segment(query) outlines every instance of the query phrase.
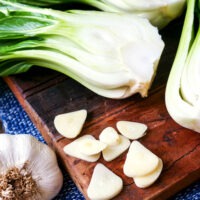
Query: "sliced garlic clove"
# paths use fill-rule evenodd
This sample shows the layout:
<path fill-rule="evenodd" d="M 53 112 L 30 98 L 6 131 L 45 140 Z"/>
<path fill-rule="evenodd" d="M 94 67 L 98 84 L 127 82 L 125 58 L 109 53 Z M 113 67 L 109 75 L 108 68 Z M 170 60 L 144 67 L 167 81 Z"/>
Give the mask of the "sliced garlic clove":
<path fill-rule="evenodd" d="M 101 133 L 99 137 L 100 141 L 102 141 L 102 142 L 107 144 L 108 145 L 116 145 L 120 143 L 120 139 L 119 135 L 114 128 L 110 127 L 108 127 L 104 129 Z"/>
<path fill-rule="evenodd" d="M 146 175 L 154 170 L 155 170 L 158 165 L 159 161 L 159 158 L 145 147 L 140 143 L 137 141 L 133 141 L 130 147 L 124 166 L 124 173 L 129 177 L 135 177 L 142 176 Z"/>
<path fill-rule="evenodd" d="M 118 124 L 116 125 L 119 132 L 126 137 L 132 140 L 135 140 L 140 138 L 144 136 L 147 129 L 147 126 L 144 124 L 136 122 L 124 121 L 120 121 L 116 123 Z"/>
<path fill-rule="evenodd" d="M 120 143 L 116 145 L 109 146 L 105 149 L 104 149 L 102 153 L 103 153 L 103 156 L 104 160 L 108 162 L 113 160 L 119 156 L 128 149 L 130 145 L 130 141 L 126 137 L 119 135 L 120 139 Z"/>
<path fill-rule="evenodd" d="M 87 192 L 89 198 L 93 200 L 106 200 L 114 198 L 117 195 L 121 192 L 123 185 L 122 179 L 107 168 L 102 164 L 97 164 L 94 170 L 89 186 Z"/>
<path fill-rule="evenodd" d="M 137 187 L 142 188 L 146 188 L 153 184 L 158 178 L 160 175 L 163 167 L 163 163 L 161 159 L 159 159 L 159 162 L 157 167 L 154 171 L 149 174 L 148 174 L 145 176 L 136 177 L 135 176 L 134 181 Z"/>
<path fill-rule="evenodd" d="M 91 156 L 83 154 L 80 149 L 80 144 L 83 140 L 88 139 L 96 140 L 95 139 L 93 136 L 89 135 L 85 135 L 81 137 L 72 142 L 64 147 L 64 149 L 63 149 L 65 153 L 73 157 L 74 157 L 90 162 L 95 162 L 99 159 L 100 155 L 100 153 L 99 153 L 95 155 L 89 155 Z"/>
<path fill-rule="evenodd" d="M 87 138 L 89 139 L 85 139 L 80 142 L 79 146 L 81 153 L 85 154 L 86 155 L 94 155 L 99 153 L 107 147 L 108 146 L 104 143 L 98 140 L 91 139 Z"/>
<path fill-rule="evenodd" d="M 54 124 L 57 131 L 62 135 L 67 138 L 71 138 L 70 139 L 77 137 L 80 133 L 85 122 L 87 115 L 87 111 L 85 110 L 78 110 L 80 111 L 76 111 L 64 114 L 57 115 L 54 120 Z"/>

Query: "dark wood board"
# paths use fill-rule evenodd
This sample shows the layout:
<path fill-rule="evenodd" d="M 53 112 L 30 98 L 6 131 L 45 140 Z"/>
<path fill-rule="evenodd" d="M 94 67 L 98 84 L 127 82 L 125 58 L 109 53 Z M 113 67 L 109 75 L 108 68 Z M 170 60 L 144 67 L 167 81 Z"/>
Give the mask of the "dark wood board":
<path fill-rule="evenodd" d="M 200 136 L 199 134 L 181 127 L 172 120 L 167 112 L 164 101 L 165 87 L 167 79 L 177 47 L 181 31 L 181 25 L 178 21 L 173 23 L 161 32 L 166 45 L 166 47 L 159 66 L 157 75 L 150 91 L 148 98 L 142 99 L 138 94 L 124 100 L 113 100 L 101 97 L 88 90 L 73 80 L 59 73 L 50 70 L 34 67 L 27 73 L 15 76 L 5 77 L 5 80 L 49 145 L 54 148 L 63 164 L 84 196 L 88 199 L 86 192 L 94 167 L 97 163 L 89 163 L 66 155 L 63 151 L 63 147 L 72 141 L 61 136 L 55 129 L 53 123 L 54 117 L 58 114 L 81 109 L 88 109 L 88 117 L 83 129 L 82 134 L 92 134 L 97 138 L 101 131 L 108 126 L 116 127 L 116 122 L 120 120 L 126 120 L 142 122 L 148 125 L 149 128 L 146 136 L 139 140 L 143 144 L 162 159 L 164 163 L 164 169 L 158 181 L 153 185 L 146 189 L 140 189 L 136 187 L 132 179 L 125 176 L 122 169 L 127 152 L 111 162 L 105 162 L 102 158 L 98 161 L 104 164 L 118 175 L 123 178 L 124 184 L 123 191 L 113 200 L 135 200 L 166 199 L 181 189 L 200 178 Z"/>

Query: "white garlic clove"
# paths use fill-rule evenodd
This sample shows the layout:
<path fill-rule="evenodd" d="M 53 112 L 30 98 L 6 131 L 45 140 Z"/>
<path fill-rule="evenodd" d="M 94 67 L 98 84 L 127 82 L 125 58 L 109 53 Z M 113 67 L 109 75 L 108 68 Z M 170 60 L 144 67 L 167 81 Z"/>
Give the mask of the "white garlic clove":
<path fill-rule="evenodd" d="M 77 137 L 80 133 L 85 122 L 87 115 L 87 111 L 85 110 L 78 110 L 80 111 L 76 111 L 64 114 L 57 115 L 54 120 L 54 124 L 57 131 L 62 135 L 67 138 L 71 138 L 70 139 Z"/>
<path fill-rule="evenodd" d="M 94 170 L 89 186 L 87 192 L 89 198 L 93 200 L 106 200 L 114 198 L 117 195 L 121 192 L 123 185 L 122 179 L 107 168 L 102 164 L 97 164 Z"/>
<path fill-rule="evenodd" d="M 126 137 L 132 140 L 135 140 L 140 138 L 144 136 L 146 132 L 147 128 L 148 127 L 144 124 L 136 122 L 124 121 L 118 121 L 116 125 L 119 132 Z"/>
<path fill-rule="evenodd" d="M 137 141 L 133 141 L 129 149 L 126 160 L 124 166 L 124 173 L 129 177 L 135 177 L 142 176 L 146 175 L 156 169 L 156 166 L 157 168 L 159 162 L 159 158 L 145 147 L 140 143 Z"/>
<path fill-rule="evenodd" d="M 100 141 L 102 141 L 102 142 L 107 144 L 108 145 L 116 145 L 120 143 L 120 139 L 119 135 L 114 128 L 110 127 L 108 127 L 104 129 L 101 133 L 99 137 Z"/>
<path fill-rule="evenodd" d="M 137 187 L 142 188 L 146 188 L 153 184 L 158 178 L 160 175 L 163 167 L 163 163 L 161 159 L 159 159 L 159 163 L 156 169 L 152 172 L 151 173 L 144 176 L 136 177 L 135 176 L 134 181 Z"/>
<path fill-rule="evenodd" d="M 104 143 L 98 140 L 91 139 L 87 138 L 89 139 L 85 139 L 81 141 L 80 142 L 79 146 L 81 153 L 82 153 L 86 155 L 94 155 L 99 153 L 107 147 L 108 146 Z"/>
<path fill-rule="evenodd" d="M 109 146 L 105 149 L 104 149 L 102 153 L 103 153 L 103 156 L 104 160 L 108 162 L 113 160 L 119 156 L 128 149 L 130 145 L 130 141 L 126 137 L 119 135 L 120 139 L 120 140 L 119 144 L 115 145 Z"/>
<path fill-rule="evenodd" d="M 80 145 L 80 143 L 86 139 L 90 139 L 95 140 L 95 138 L 93 136 L 89 135 L 85 135 L 81 137 L 72 142 L 64 147 L 63 149 L 65 153 L 73 157 L 74 157 L 90 162 L 95 162 L 99 159 L 100 155 L 100 153 L 99 153 L 95 155 L 85 155 L 85 154 L 81 152 Z"/>
<path fill-rule="evenodd" d="M 26 177 L 22 175 L 30 173 L 29 177 L 31 181 L 31 191 L 38 191 L 35 193 L 30 195 L 30 199 L 39 200 L 43 199 L 44 200 L 48 200 L 52 199 L 57 195 L 60 190 L 62 186 L 63 178 L 62 174 L 58 166 L 56 156 L 54 152 L 46 145 L 40 142 L 32 136 L 23 134 L 16 135 L 0 134 L 0 167 L 1 175 L 3 175 L 14 168 L 19 171 L 26 182 Z M 23 196 L 21 199 L 25 199 Z M 27 189 L 30 190 L 30 188 Z"/>

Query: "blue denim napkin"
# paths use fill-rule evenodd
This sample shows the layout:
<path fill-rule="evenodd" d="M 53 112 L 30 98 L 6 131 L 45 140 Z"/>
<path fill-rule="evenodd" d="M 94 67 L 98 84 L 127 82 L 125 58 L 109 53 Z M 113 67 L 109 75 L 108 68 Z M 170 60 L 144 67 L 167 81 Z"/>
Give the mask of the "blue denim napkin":
<path fill-rule="evenodd" d="M 27 115 L 21 106 L 8 87 L 1 78 L 0 81 L 0 119 L 2 120 L 4 128 L 6 133 L 11 134 L 19 134 L 21 133 L 26 134 L 30 134 L 32 135 L 42 142 L 45 143 L 45 141 Z M 67 173 L 63 168 L 62 170 L 64 177 L 64 182 L 63 187 L 59 194 L 54 200 L 84 200 L 84 198 L 71 179 Z M 170 199 L 177 200 L 200 200 L 200 181 L 197 182 L 186 189 L 182 191 Z"/>

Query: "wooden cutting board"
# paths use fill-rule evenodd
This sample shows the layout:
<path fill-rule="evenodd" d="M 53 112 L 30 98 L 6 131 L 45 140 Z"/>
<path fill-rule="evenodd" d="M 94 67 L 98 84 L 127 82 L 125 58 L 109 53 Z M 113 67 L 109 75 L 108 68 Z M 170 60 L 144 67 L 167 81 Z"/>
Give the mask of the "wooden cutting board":
<path fill-rule="evenodd" d="M 113 100 L 101 97 L 88 90 L 73 80 L 59 73 L 50 70 L 34 67 L 27 73 L 9 77 L 5 77 L 5 80 L 17 98 L 45 139 L 48 144 L 54 148 L 63 164 L 87 200 L 87 188 L 94 168 L 97 163 L 89 163 L 66 155 L 63 151 L 63 147 L 72 141 L 61 136 L 55 129 L 53 123 L 54 117 L 58 114 L 81 109 L 87 109 L 89 114 L 85 125 L 81 135 L 88 134 L 92 134 L 97 138 L 101 131 L 108 126 L 116 127 L 116 122 L 120 120 L 127 120 L 141 122 L 147 124 L 149 128 L 146 136 L 139 141 L 161 158 L 164 163 L 164 169 L 158 181 L 152 186 L 147 189 L 140 189 L 135 186 L 133 179 L 126 177 L 123 173 L 123 166 L 126 156 L 126 152 L 112 162 L 105 162 L 102 158 L 98 161 L 104 164 L 118 175 L 123 178 L 124 184 L 123 191 L 113 200 L 120 200 L 165 199 L 200 178 L 200 134 L 194 132 L 181 127 L 172 120 L 167 112 L 164 101 L 165 87 L 167 79 L 177 47 L 181 30 L 180 20 L 173 23 L 161 32 L 166 45 L 166 47 L 159 66 L 157 75 L 149 94 L 148 98 L 142 99 L 138 94 L 124 100 Z"/>

